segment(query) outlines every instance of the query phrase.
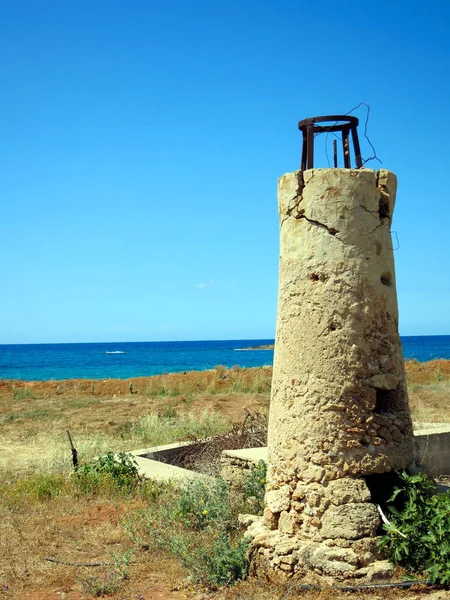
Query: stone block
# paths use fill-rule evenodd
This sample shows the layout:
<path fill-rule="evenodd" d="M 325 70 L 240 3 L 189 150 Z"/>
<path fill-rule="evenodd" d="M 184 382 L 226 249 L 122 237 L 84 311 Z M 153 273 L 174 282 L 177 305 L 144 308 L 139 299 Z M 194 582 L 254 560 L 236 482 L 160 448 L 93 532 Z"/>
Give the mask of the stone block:
<path fill-rule="evenodd" d="M 343 479 L 334 480 L 330 482 L 325 490 L 326 496 L 330 498 L 331 502 L 336 505 L 341 505 L 349 503 L 360 503 L 369 502 L 371 497 L 370 492 L 365 481 L 363 479 L 341 478 Z"/>
<path fill-rule="evenodd" d="M 289 509 L 290 505 L 291 491 L 289 485 L 283 485 L 281 488 L 267 492 L 266 497 L 266 502 L 269 509 L 272 513 L 278 513 Z"/>
<path fill-rule="evenodd" d="M 295 529 L 295 518 L 293 514 L 286 511 L 282 511 L 280 515 L 278 523 L 278 529 L 282 532 L 288 534 L 293 534 Z"/>
<path fill-rule="evenodd" d="M 369 503 L 349 503 L 349 504 L 337 506 L 332 506 L 326 511 L 322 517 L 322 525 L 321 534 L 323 539 L 327 539 L 342 538 L 352 540 L 356 540 L 361 538 L 374 536 L 380 523 L 380 518 L 376 506 Z"/>

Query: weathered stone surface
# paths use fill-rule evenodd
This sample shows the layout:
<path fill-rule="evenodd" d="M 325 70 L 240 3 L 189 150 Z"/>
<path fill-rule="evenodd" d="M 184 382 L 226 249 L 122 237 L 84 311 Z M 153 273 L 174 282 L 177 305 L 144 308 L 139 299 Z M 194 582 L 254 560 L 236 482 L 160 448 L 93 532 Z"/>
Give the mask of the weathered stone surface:
<path fill-rule="evenodd" d="M 344 538 L 350 540 L 356 540 L 360 538 L 374 536 L 380 523 L 380 518 L 376 506 L 368 503 L 351 503 L 341 506 L 331 506 L 324 514 L 322 518 L 322 525 L 321 534 L 324 539 Z"/>
<path fill-rule="evenodd" d="M 281 537 L 278 531 L 268 531 L 259 533 L 254 536 L 254 544 L 259 547 L 269 548 L 273 548 L 277 542 L 281 541 Z"/>
<path fill-rule="evenodd" d="M 272 511 L 266 506 L 264 510 L 264 515 L 263 517 L 264 523 L 267 528 L 272 530 L 277 528 L 279 516 L 279 513 L 272 513 Z"/>
<path fill-rule="evenodd" d="M 285 174 L 279 181 L 280 247 L 279 300 L 269 427 L 269 482 L 287 483 L 285 467 L 287 455 L 296 468 L 297 478 L 304 483 L 328 481 L 345 476 L 357 476 L 410 466 L 413 454 L 412 433 L 399 335 L 395 277 L 390 227 L 395 199 L 395 175 L 387 171 L 336 169 L 315 169 Z M 394 434 L 391 440 L 378 436 L 369 453 L 367 439 L 369 423 L 365 420 L 376 413 L 390 413 L 405 422 L 405 432 L 400 438 Z"/>
<path fill-rule="evenodd" d="M 274 548 L 275 553 L 279 555 L 286 555 L 291 553 L 295 550 L 299 548 L 301 543 L 299 540 L 292 536 L 284 536 L 281 541 L 278 541 Z"/>
<path fill-rule="evenodd" d="M 390 578 L 394 572 L 394 568 L 392 564 L 388 561 L 376 561 L 369 567 L 369 571 L 367 575 L 368 581 L 372 581 L 377 580 Z"/>
<path fill-rule="evenodd" d="M 226 481 L 232 491 L 239 494 L 243 494 L 244 493 L 247 480 L 251 472 L 251 464 L 247 461 L 242 461 L 222 454 L 221 459 L 221 466 L 220 475 L 223 480 Z"/>
<path fill-rule="evenodd" d="M 293 514 L 286 511 L 282 511 L 278 523 L 278 528 L 281 532 L 289 534 L 293 534 L 295 529 L 295 519 Z"/>
<path fill-rule="evenodd" d="M 280 489 L 272 490 L 266 493 L 266 502 L 268 507 L 272 513 L 277 513 L 289 509 L 290 503 L 291 491 L 289 485 L 283 485 Z"/>
<path fill-rule="evenodd" d="M 256 515 L 250 514 L 239 514 L 238 517 L 238 523 L 243 526 L 245 527 L 249 527 L 250 526 L 256 522 L 260 523 L 260 519 L 261 518 Z"/>
<path fill-rule="evenodd" d="M 331 574 L 351 572 L 355 572 L 358 559 L 354 552 L 348 549 L 335 548 L 331 548 L 324 545 L 314 544 L 303 546 L 298 552 L 299 559 L 306 567 L 319 569 L 326 574 Z"/>
<path fill-rule="evenodd" d="M 325 490 L 326 496 L 330 498 L 331 502 L 336 505 L 340 505 L 348 503 L 362 503 L 370 501 L 370 492 L 365 481 L 362 479 L 358 479 L 342 478 L 342 479 L 331 481 Z"/>
<path fill-rule="evenodd" d="M 264 556 L 275 569 L 314 573 L 326 577 L 371 579 L 388 572 L 387 566 L 376 562 L 376 552 L 369 543 L 375 536 L 380 520 L 364 479 L 368 475 L 408 467 L 413 459 L 413 441 L 400 339 L 398 333 L 398 317 L 392 244 L 390 233 L 396 190 L 396 175 L 384 170 L 356 169 L 315 169 L 287 174 L 279 179 L 280 251 L 278 310 L 268 437 L 268 468 L 265 522 L 278 537 L 261 532 L 262 542 L 254 547 L 264 547 Z M 285 540 L 299 545 L 289 561 L 282 561 L 274 548 Z"/>

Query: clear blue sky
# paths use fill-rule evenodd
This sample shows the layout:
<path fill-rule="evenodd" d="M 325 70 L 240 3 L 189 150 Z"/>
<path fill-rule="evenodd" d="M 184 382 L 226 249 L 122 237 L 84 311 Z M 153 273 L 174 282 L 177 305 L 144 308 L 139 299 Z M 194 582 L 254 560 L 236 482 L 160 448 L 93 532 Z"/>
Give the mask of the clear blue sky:
<path fill-rule="evenodd" d="M 385 167 L 398 173 L 399 187 L 394 225 L 401 245 L 395 254 L 402 335 L 450 334 L 450 190 L 450 4 L 449 0 L 407 1 L 314 0 L 0 0 L 0 196 L 2 204 L 0 224 L 1 279 L 0 302 L 0 343 L 267 338 L 274 336 L 277 298 L 278 234 L 276 183 L 279 176 L 299 167 L 301 140 L 296 121 L 312 115 L 346 112 L 363 100 L 372 106 L 368 132 Z M 371 150 L 363 143 L 365 157 Z M 363 108 L 356 113 L 363 120 Z"/>

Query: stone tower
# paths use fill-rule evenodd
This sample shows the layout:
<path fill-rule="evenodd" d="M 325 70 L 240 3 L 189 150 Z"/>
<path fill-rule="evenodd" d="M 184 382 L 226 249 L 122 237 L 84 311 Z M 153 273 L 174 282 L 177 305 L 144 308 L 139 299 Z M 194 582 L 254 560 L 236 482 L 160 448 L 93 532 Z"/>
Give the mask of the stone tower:
<path fill-rule="evenodd" d="M 389 573 L 388 564 L 377 560 L 376 539 L 381 517 L 373 500 L 375 475 L 410 466 L 413 458 L 413 441 L 400 339 L 392 243 L 390 229 L 396 193 L 396 176 L 385 170 L 327 168 L 290 172 L 279 179 L 280 253 L 278 312 L 269 425 L 269 449 L 266 506 L 263 523 L 255 523 L 249 532 L 253 535 L 253 562 L 256 571 L 267 571 L 330 579 L 355 578 L 366 581 Z"/>

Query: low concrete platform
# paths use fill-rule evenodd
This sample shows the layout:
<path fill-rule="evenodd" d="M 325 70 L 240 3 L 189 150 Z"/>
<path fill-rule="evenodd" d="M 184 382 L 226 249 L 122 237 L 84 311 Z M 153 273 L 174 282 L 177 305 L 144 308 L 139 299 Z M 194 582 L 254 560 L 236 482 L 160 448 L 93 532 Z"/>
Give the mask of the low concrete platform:
<path fill-rule="evenodd" d="M 174 459 L 181 449 L 192 444 L 192 442 L 177 443 L 140 449 L 128 452 L 133 456 L 137 464 L 140 475 L 148 479 L 163 483 L 172 482 L 180 483 L 195 480 L 211 480 L 211 477 L 197 472 L 179 467 L 167 462 Z"/>

